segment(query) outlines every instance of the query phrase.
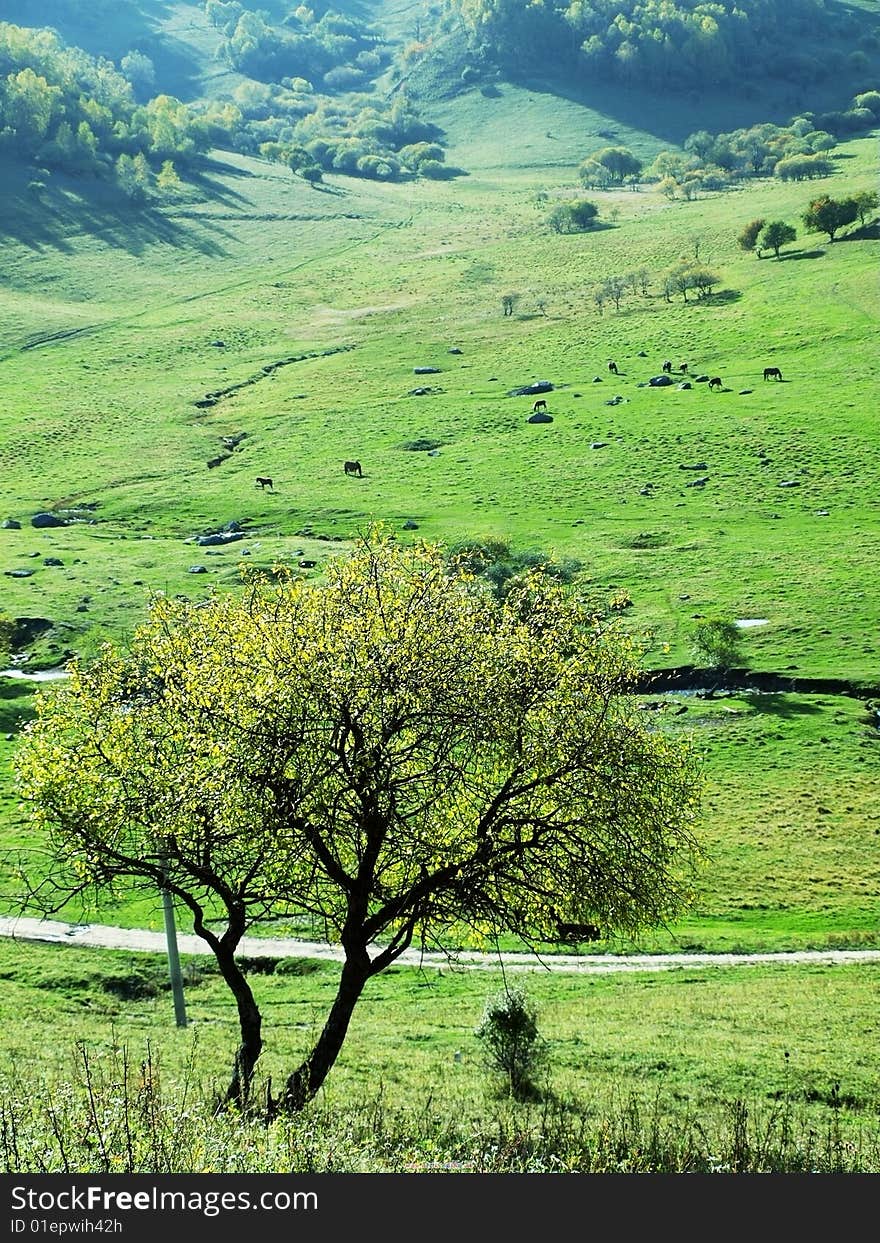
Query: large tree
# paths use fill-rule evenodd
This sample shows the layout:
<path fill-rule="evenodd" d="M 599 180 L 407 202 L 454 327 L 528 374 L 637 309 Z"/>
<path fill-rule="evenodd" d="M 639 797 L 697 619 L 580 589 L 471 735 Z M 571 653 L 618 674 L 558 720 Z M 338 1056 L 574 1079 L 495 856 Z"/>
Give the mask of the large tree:
<path fill-rule="evenodd" d="M 777 220 L 768 223 L 761 234 L 759 242 L 759 249 L 772 250 L 778 260 L 780 250 L 783 245 L 795 241 L 797 237 L 796 229 L 786 222 Z"/>
<path fill-rule="evenodd" d="M 833 243 L 835 236 L 839 229 L 854 222 L 858 216 L 858 205 L 855 199 L 851 198 L 836 200 L 827 195 L 811 202 L 807 211 L 803 213 L 802 218 L 807 230 L 825 232 Z"/>
<path fill-rule="evenodd" d="M 274 1108 L 299 1109 L 318 1091 L 341 1049 L 356 1005 L 367 983 L 413 944 L 455 947 L 465 926 L 488 934 L 507 930 L 535 945 L 554 936 L 561 921 L 595 923 L 609 936 L 664 922 L 687 902 L 695 846 L 691 827 L 698 800 L 699 766 L 687 742 L 646 725 L 630 694 L 639 661 L 631 639 L 538 569 L 500 601 L 433 545 L 400 546 L 391 532 L 374 529 L 361 536 L 352 555 L 330 561 L 322 586 L 282 575 L 197 604 L 159 598 L 126 651 L 108 646 L 90 667 L 74 665 L 69 683 L 40 697 L 38 718 L 28 729 L 18 763 L 21 788 L 53 863 L 38 893 L 49 910 L 75 895 L 121 883 L 170 891 L 212 950 L 238 1007 L 241 1036 L 228 1096 L 246 1098 L 262 1045 L 261 1013 L 235 954 L 245 932 L 266 918 L 308 912 L 345 952 L 336 994 L 313 1048 L 288 1078 Z"/>
<path fill-rule="evenodd" d="M 607 170 L 613 182 L 621 183 L 627 177 L 633 177 L 638 175 L 642 168 L 642 162 L 628 148 L 608 146 L 594 152 L 588 157 L 582 166 L 582 171 L 593 163 L 597 164 Z"/>

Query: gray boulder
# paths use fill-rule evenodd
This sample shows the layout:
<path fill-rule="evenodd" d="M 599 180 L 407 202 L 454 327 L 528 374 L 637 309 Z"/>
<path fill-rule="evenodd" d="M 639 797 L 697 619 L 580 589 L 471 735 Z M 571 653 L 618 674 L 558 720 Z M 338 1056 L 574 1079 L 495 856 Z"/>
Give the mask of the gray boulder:
<path fill-rule="evenodd" d="M 528 418 L 527 422 L 533 424 L 544 424 L 553 422 L 553 417 L 547 413 L 538 411 L 534 413 Z"/>
<path fill-rule="evenodd" d="M 66 525 L 66 521 L 55 514 L 47 512 L 41 512 L 34 515 L 31 519 L 31 525 L 36 528 L 46 528 L 61 527 Z"/>
<path fill-rule="evenodd" d="M 198 536 L 195 542 L 200 546 L 204 547 L 211 546 L 222 546 L 243 539 L 245 535 L 241 532 L 233 531 L 226 531 L 218 533 Z"/>
<path fill-rule="evenodd" d="M 541 380 L 528 385 L 518 387 L 508 391 L 508 396 L 523 396 L 534 395 L 543 393 L 553 391 L 554 385 L 548 381 Z"/>
<path fill-rule="evenodd" d="M 670 375 L 664 373 L 658 376 L 654 376 L 649 379 L 649 386 L 656 387 L 671 386 L 674 382 Z"/>
<path fill-rule="evenodd" d="M 15 519 L 9 518 L 0 523 L 0 528 L 11 530 L 21 530 L 21 523 Z"/>

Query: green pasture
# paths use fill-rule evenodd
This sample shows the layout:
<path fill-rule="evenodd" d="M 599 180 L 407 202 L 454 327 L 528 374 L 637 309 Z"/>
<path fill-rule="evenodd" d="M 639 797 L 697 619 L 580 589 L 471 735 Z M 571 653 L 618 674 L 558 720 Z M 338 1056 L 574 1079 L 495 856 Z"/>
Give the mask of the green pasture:
<path fill-rule="evenodd" d="M 755 670 L 878 687 L 877 494 L 876 228 L 846 233 L 836 242 L 804 233 L 798 217 L 811 198 L 874 186 L 876 137 L 839 147 L 833 177 L 805 183 L 758 182 L 743 189 L 671 203 L 651 189 L 593 192 L 604 226 L 586 235 L 558 236 L 545 225 L 553 201 L 578 194 L 575 166 L 601 140 L 569 123 L 527 153 L 501 141 L 505 126 L 466 127 L 449 112 L 450 160 L 470 170 L 456 181 L 391 186 L 332 176 L 317 190 L 267 162 L 218 152 L 181 201 L 131 218 L 110 192 L 54 177 L 41 205 L 28 196 L 26 175 L 11 168 L 0 212 L 4 275 L 0 299 L 2 513 L 22 529 L 0 529 L 3 612 L 54 623 L 30 648 L 32 669 L 129 634 L 156 591 L 199 598 L 213 588 L 236 590 L 244 570 L 285 562 L 311 576 L 369 520 L 390 521 L 405 539 L 494 535 L 580 561 L 582 586 L 597 594 L 630 593 L 625 625 L 650 634 L 649 666 L 689 664 L 693 624 L 710 612 L 766 623 L 743 631 L 743 652 Z M 706 758 L 707 796 L 700 836 L 708 851 L 692 915 L 649 942 L 657 947 L 780 948 L 875 943 L 880 862 L 876 715 L 851 696 L 740 695 L 661 710 L 656 719 L 693 734 Z M 15 732 L 31 706 L 19 683 L 3 685 L 2 844 L 30 850 L 11 780 Z M 659 274 L 694 249 L 721 280 L 716 295 L 697 304 L 663 300 Z M 777 260 L 742 254 L 735 237 L 754 216 L 795 222 L 800 236 Z M 643 267 L 651 276 L 649 296 L 632 295 L 599 315 L 590 289 L 607 276 Z M 722 380 L 721 390 L 642 387 L 666 359 Z M 124 897 L 101 913 L 110 922 L 162 926 L 154 899 Z M 533 398 L 506 396 L 510 388 L 549 379 L 552 425 L 528 425 Z M 222 549 L 197 547 L 192 538 L 236 521 L 246 537 Z M 40 509 L 66 513 L 69 526 L 37 531 L 29 520 Z M 491 103 L 513 125 L 517 94 Z M 657 134 L 640 140 L 646 157 L 668 144 Z M 514 316 L 502 318 L 500 297 L 518 292 Z M 364 478 L 345 477 L 342 462 L 359 458 Z M 15 888 L 7 862 L 2 897 L 11 906 Z M 783 383 L 762 381 L 765 365 L 781 367 Z M 224 437 L 243 437 L 218 466 Z M 273 491 L 256 486 L 256 475 L 273 477 Z"/>
<path fill-rule="evenodd" d="M 528 1130 L 551 1101 L 587 1129 L 622 1105 L 661 1114 L 667 1124 L 697 1117 L 707 1133 L 734 1104 L 770 1119 L 782 1109 L 801 1132 L 820 1137 L 834 1127 L 848 1144 L 862 1145 L 877 1132 L 876 1039 L 877 967 L 789 966 L 692 970 L 585 977 L 538 972 L 519 977 L 537 1006 L 539 1027 L 550 1055 L 544 1106 L 516 1106 L 515 1128 Z M 3 1038 L 0 1073 L 7 1084 L 9 1118 L 16 1098 L 30 1087 L 32 1107 L 51 1102 L 62 1118 L 71 1084 L 82 1084 L 86 1064 L 98 1095 L 124 1057 L 143 1089 L 146 1067 L 166 1100 L 186 1086 L 190 1121 L 194 1110 L 222 1089 L 237 1033 L 233 1008 L 217 976 L 201 958 L 184 961 L 189 1027 L 176 1029 L 161 956 L 6 943 L 0 944 Z M 404 1115 L 414 1136 L 420 1132 L 419 1118 L 476 1138 L 503 1106 L 504 1086 L 485 1068 L 475 1030 L 487 999 L 504 986 L 500 972 L 449 969 L 390 969 L 372 983 L 358 1006 L 343 1053 L 312 1109 L 338 1135 L 352 1114 L 371 1112 L 375 1133 L 362 1141 L 360 1160 L 367 1160 L 387 1118 Z M 277 1085 L 314 1038 L 335 988 L 335 966 L 289 959 L 269 975 L 253 963 L 250 980 L 264 1009 L 267 1045 L 258 1070 Z M 195 1149 L 187 1169 L 199 1168 Z"/>

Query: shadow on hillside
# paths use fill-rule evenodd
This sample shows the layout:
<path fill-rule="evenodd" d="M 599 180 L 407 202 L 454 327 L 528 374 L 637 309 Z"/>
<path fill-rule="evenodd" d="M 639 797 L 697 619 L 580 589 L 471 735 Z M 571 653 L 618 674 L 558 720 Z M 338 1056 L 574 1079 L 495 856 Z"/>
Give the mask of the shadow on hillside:
<path fill-rule="evenodd" d="M 135 209 L 121 195 L 111 200 L 50 191 L 41 202 L 39 212 L 34 211 L 34 202 L 25 195 L 13 195 L 8 198 L 0 229 L 4 238 L 17 241 L 32 251 L 54 250 L 64 254 L 73 253 L 73 240 L 85 234 L 98 238 L 108 246 L 138 256 L 157 244 L 198 251 L 210 257 L 223 257 L 227 252 L 217 241 L 147 208 Z"/>
<path fill-rule="evenodd" d="M 711 293 L 696 302 L 689 302 L 689 305 L 702 306 L 715 306 L 732 304 L 739 301 L 742 297 L 742 291 L 731 289 Z"/>
<path fill-rule="evenodd" d="M 835 240 L 842 242 L 874 240 L 880 239 L 880 221 L 873 221 L 838 238 Z"/>
<path fill-rule="evenodd" d="M 793 700 L 790 696 L 779 693 L 767 693 L 765 694 L 738 694 L 738 698 L 742 699 L 757 713 L 783 718 L 789 718 L 804 715 L 815 715 L 820 713 L 821 709 L 814 704 L 805 702 L 801 700 Z"/>
<path fill-rule="evenodd" d="M 824 249 L 819 248 L 807 251 L 794 251 L 782 253 L 778 256 L 778 261 L 786 261 L 810 259 L 815 259 L 823 257 L 826 253 Z"/>

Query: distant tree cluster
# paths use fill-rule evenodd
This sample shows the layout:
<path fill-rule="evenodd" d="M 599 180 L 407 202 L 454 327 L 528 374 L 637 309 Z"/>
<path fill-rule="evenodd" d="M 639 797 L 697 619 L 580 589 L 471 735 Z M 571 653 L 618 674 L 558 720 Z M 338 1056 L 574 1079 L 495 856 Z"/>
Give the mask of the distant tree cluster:
<path fill-rule="evenodd" d="M 763 123 L 725 133 L 712 134 L 704 130 L 694 132 L 684 141 L 684 151 L 660 151 L 645 176 L 660 183 L 660 189 L 670 197 L 694 198 L 700 190 L 720 190 L 749 178 L 775 176 L 786 181 L 828 177 L 836 168 L 828 153 L 838 145 L 838 139 L 875 125 L 880 121 L 880 92 L 871 91 L 854 97 L 850 109 L 843 112 L 819 114 L 807 112 L 795 117 L 785 126 Z"/>
<path fill-rule="evenodd" d="M 135 100 L 131 81 L 108 60 L 94 58 L 79 49 L 66 47 L 52 31 L 27 29 L 0 22 L 0 148 L 45 167 L 70 173 L 114 177 L 124 192 L 137 199 L 157 186 L 152 169 L 161 165 L 165 171 L 164 186 L 168 186 L 174 162 L 186 165 L 212 140 L 209 121 L 172 96 L 160 95 L 139 106 Z M 129 59 L 128 70 L 143 81 L 147 66 Z"/>
<path fill-rule="evenodd" d="M 285 163 L 297 174 L 316 184 L 327 171 L 385 181 L 417 176 L 438 180 L 458 176 L 462 170 L 446 164 L 438 128 L 423 120 L 403 91 L 389 100 L 373 92 L 373 80 L 389 63 L 391 51 L 374 29 L 359 19 L 329 9 L 319 16 L 307 5 L 290 6 L 282 21 L 273 25 L 264 10 L 257 12 L 235 0 L 205 0 L 206 15 L 225 35 L 219 54 L 248 78 L 234 89 L 232 104 L 240 116 L 228 129 L 235 149 Z"/>
<path fill-rule="evenodd" d="M 638 178 L 643 166 L 641 161 L 628 148 L 607 146 L 595 151 L 582 162 L 578 170 L 580 179 L 585 186 L 596 189 L 604 189 L 627 182 L 631 183 Z"/>
<path fill-rule="evenodd" d="M 390 60 L 390 49 L 377 32 L 358 18 L 329 9 L 320 16 L 307 5 L 292 6 L 280 24 L 271 24 L 264 10 L 256 11 L 233 0 L 230 4 L 219 0 L 205 0 L 205 11 L 211 21 L 226 35 L 219 52 L 234 68 L 252 78 L 269 83 L 279 83 L 286 77 L 300 77 L 331 93 L 362 90 Z"/>
<path fill-rule="evenodd" d="M 826 195 L 813 200 L 802 214 L 801 219 L 809 232 L 826 232 L 830 241 L 834 240 L 839 230 L 858 221 L 863 227 L 880 205 L 880 195 L 874 190 L 861 190 L 850 196 L 839 200 Z M 763 218 L 756 218 L 748 223 L 737 237 L 739 247 L 747 252 L 755 252 L 760 260 L 764 251 L 772 250 L 778 259 L 781 247 L 797 239 L 796 227 L 784 221 L 778 220 L 768 222 Z"/>
<path fill-rule="evenodd" d="M 593 301 L 600 315 L 604 314 L 606 306 L 613 305 L 616 312 L 620 310 L 621 302 L 628 297 L 638 295 L 644 298 L 648 297 L 652 279 L 647 269 L 641 268 L 624 274 L 616 274 L 608 277 L 593 287 L 592 292 Z"/>
<path fill-rule="evenodd" d="M 302 176 L 308 168 L 382 180 L 395 180 L 405 177 L 418 176 L 437 180 L 459 175 L 462 170 L 445 163 L 445 150 L 436 139 L 437 129 L 421 119 L 405 95 L 401 93 L 389 104 L 363 98 L 355 111 L 328 99 L 312 99 L 312 110 L 293 125 L 276 116 L 264 122 L 246 120 L 237 145 L 245 149 L 256 150 L 266 158 L 285 164 Z M 241 92 L 236 92 L 236 99 L 242 103 Z"/>
<path fill-rule="evenodd" d="M 596 204 L 586 199 L 576 199 L 557 204 L 551 211 L 548 217 L 549 226 L 556 233 L 571 233 L 584 232 L 595 228 L 598 220 L 599 210 Z"/>
<path fill-rule="evenodd" d="M 523 0 L 448 0 L 448 10 L 461 22 L 470 39 L 472 53 L 511 69 L 532 68 L 538 56 L 544 69 L 551 65 L 568 77 L 608 79 L 630 85 L 644 85 L 666 93 L 737 84 L 766 77 L 803 84 L 830 78 L 863 77 L 876 62 L 876 38 L 867 27 L 869 19 L 835 6 L 833 14 L 821 0 L 717 0 L 713 3 L 695 3 L 691 0 L 545 0 L 541 4 Z"/>

